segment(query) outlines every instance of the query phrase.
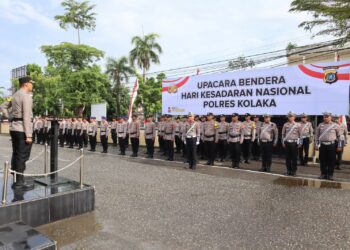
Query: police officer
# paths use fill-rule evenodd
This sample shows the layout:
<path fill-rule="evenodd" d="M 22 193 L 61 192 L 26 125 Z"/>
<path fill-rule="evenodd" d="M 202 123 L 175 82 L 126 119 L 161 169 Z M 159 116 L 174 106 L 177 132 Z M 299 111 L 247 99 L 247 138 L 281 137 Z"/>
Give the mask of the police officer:
<path fill-rule="evenodd" d="M 111 130 L 111 135 L 113 143 L 113 147 L 114 145 L 116 148 L 117 144 L 117 132 L 116 134 L 117 123 L 116 118 L 114 118 L 112 119 Z"/>
<path fill-rule="evenodd" d="M 83 122 L 81 117 L 79 117 L 76 124 L 76 134 L 78 142 L 78 149 L 84 148 L 83 147 Z"/>
<path fill-rule="evenodd" d="M 167 119 L 165 123 L 164 124 L 164 139 L 166 147 L 166 150 L 167 160 L 172 161 L 173 161 L 174 151 L 175 130 L 175 125 L 173 121 L 172 122 L 172 117 L 171 115 L 167 115 Z"/>
<path fill-rule="evenodd" d="M 161 154 L 162 152 L 164 156 L 165 155 L 165 151 L 164 138 L 163 139 L 164 135 L 164 129 L 165 117 L 163 114 L 160 118 L 160 122 L 158 124 L 158 135 L 159 151 Z"/>
<path fill-rule="evenodd" d="M 228 136 L 229 150 L 232 164 L 231 165 L 232 168 L 240 168 L 241 146 L 244 140 L 243 127 L 242 123 L 239 120 L 239 116 L 236 112 L 232 114 L 231 123 L 229 123 L 227 134 Z"/>
<path fill-rule="evenodd" d="M 104 150 L 100 153 L 107 153 L 108 151 L 108 141 L 109 129 L 109 125 L 105 116 L 101 117 L 102 121 L 101 120 L 100 131 L 100 138 L 103 149 Z"/>
<path fill-rule="evenodd" d="M 189 168 L 193 170 L 197 169 L 196 168 L 197 160 L 197 146 L 199 145 L 200 141 L 200 124 L 194 120 L 194 113 L 190 112 L 187 117 L 187 122 L 184 124 L 182 132 L 182 139 L 185 145 L 186 151 L 187 162 L 189 163 Z"/>
<path fill-rule="evenodd" d="M 90 146 L 90 150 L 88 151 L 94 152 L 96 151 L 96 147 L 97 139 L 96 140 L 97 134 L 98 126 L 96 122 L 96 117 L 90 117 L 90 123 L 88 125 L 87 131 L 89 138 Z"/>
<path fill-rule="evenodd" d="M 41 132 L 43 128 L 43 122 L 41 117 L 39 117 L 36 123 L 36 135 L 37 139 L 36 142 L 37 144 L 41 144 L 42 140 L 42 136 Z"/>
<path fill-rule="evenodd" d="M 73 148 L 74 138 L 73 132 L 74 134 L 73 127 L 73 119 L 71 118 L 69 118 L 67 124 L 67 140 L 66 142 L 68 146 L 69 144 L 69 148 Z"/>
<path fill-rule="evenodd" d="M 258 127 L 257 138 L 258 144 L 261 148 L 262 160 L 262 166 L 260 170 L 260 171 L 265 172 L 270 172 L 271 170 L 272 158 L 272 149 L 277 146 L 278 138 L 278 131 L 277 126 L 275 123 L 271 122 L 271 116 L 268 114 L 264 114 L 264 122 Z"/>
<path fill-rule="evenodd" d="M 226 117 L 223 113 L 221 116 L 220 114 L 220 121 L 218 125 L 218 142 L 217 146 L 219 157 L 221 162 L 223 162 L 226 157 L 227 151 L 227 139 L 228 125 L 229 125 L 226 121 Z"/>
<path fill-rule="evenodd" d="M 83 120 L 82 131 L 83 129 L 83 135 L 82 135 L 83 137 L 84 147 L 87 147 L 88 145 L 88 135 L 87 130 L 89 123 L 85 117 Z"/>
<path fill-rule="evenodd" d="M 251 115 L 248 113 L 246 113 L 245 116 L 245 120 L 243 123 L 243 130 L 244 140 L 242 145 L 242 149 L 244 161 L 244 163 L 248 164 L 251 162 L 249 162 L 251 151 L 252 142 L 255 140 L 255 135 L 256 131 L 255 124 L 252 120 L 251 122 Z"/>
<path fill-rule="evenodd" d="M 295 113 L 289 111 L 288 116 L 288 120 L 284 125 L 282 129 L 282 145 L 284 149 L 285 147 L 286 162 L 287 174 L 289 176 L 296 176 L 297 166 L 297 160 L 298 148 L 300 144 L 301 132 L 299 123 L 295 122 L 295 117 L 296 117 Z"/>
<path fill-rule="evenodd" d="M 339 148 L 340 148 L 336 153 L 336 158 L 335 169 L 340 170 L 341 170 L 342 157 L 344 149 L 345 146 L 347 145 L 348 133 L 347 125 L 342 123 L 337 115 L 334 115 L 335 124 L 336 123 L 337 123 L 339 127 L 339 132 L 340 134 L 339 139 L 337 142 Z"/>
<path fill-rule="evenodd" d="M 72 134 L 70 142 L 70 147 L 68 148 L 73 148 L 76 143 L 77 137 L 77 130 L 76 128 L 77 124 L 77 120 L 76 118 L 72 118 Z"/>
<path fill-rule="evenodd" d="M 257 115 L 254 116 L 255 130 L 255 139 L 252 144 L 252 154 L 253 160 L 259 160 L 260 154 L 260 147 L 258 141 L 258 131 L 260 127 L 261 127 L 263 122 L 259 121 L 259 116 Z"/>
<path fill-rule="evenodd" d="M 33 126 L 32 121 L 33 116 L 32 112 L 33 104 L 32 95 L 33 83 L 31 77 L 23 77 L 19 79 L 20 89 L 14 94 L 11 102 L 12 108 L 12 121 L 10 127 L 10 132 L 12 144 L 12 150 L 13 148 L 11 163 L 11 169 L 15 171 L 20 173 L 24 173 L 26 166 L 26 161 L 29 159 L 31 151 L 32 143 Z M 14 183 L 12 187 L 15 189 L 19 189 L 24 191 L 29 190 L 34 188 L 34 184 L 30 184 L 25 181 L 23 175 L 16 175 L 16 183 Z"/>
<path fill-rule="evenodd" d="M 195 117 L 195 121 L 199 123 L 200 127 L 201 136 L 200 139 L 200 143 L 197 148 L 197 154 L 200 154 L 201 158 L 201 159 L 205 159 L 205 153 L 206 155 L 205 147 L 204 143 L 203 138 L 204 125 L 206 121 L 206 115 L 205 117 L 204 115 L 200 117 L 198 116 Z"/>
<path fill-rule="evenodd" d="M 323 122 L 319 124 L 316 130 L 315 141 L 315 150 L 319 150 L 319 155 L 321 174 L 320 179 L 324 179 L 333 180 L 333 174 L 335 165 L 336 157 L 336 152 L 342 149 L 339 143 L 340 133 L 339 125 L 333 122 L 332 121 L 332 114 L 328 112 L 325 112 L 323 118 Z"/>
<path fill-rule="evenodd" d="M 135 114 L 133 115 L 132 116 L 132 121 L 129 123 L 128 128 L 129 136 L 131 141 L 132 151 L 133 152 L 131 156 L 132 157 L 137 157 L 138 155 L 139 144 L 140 128 L 140 124 L 137 119 L 137 115 Z"/>
<path fill-rule="evenodd" d="M 66 123 L 65 119 L 62 119 L 59 123 L 59 139 L 60 147 L 64 147 L 65 137 L 65 129 Z"/>
<path fill-rule="evenodd" d="M 207 165 L 214 165 L 215 155 L 215 142 L 216 144 L 218 138 L 217 133 L 218 124 L 217 123 L 213 118 L 213 113 L 208 113 L 207 116 L 207 121 L 204 123 L 203 128 L 203 135 L 202 139 L 204 143 L 205 153 L 207 157 Z"/>
<path fill-rule="evenodd" d="M 46 142 L 49 146 L 51 142 L 51 121 L 50 121 L 46 118 L 45 117 L 44 124 L 44 145 Z"/>
<path fill-rule="evenodd" d="M 156 133 L 156 126 L 154 122 L 153 121 L 153 117 L 152 115 L 148 115 L 147 118 L 147 122 L 145 125 L 145 138 L 147 150 L 147 158 L 153 158 L 154 152 L 154 144 Z"/>
<path fill-rule="evenodd" d="M 312 124 L 307 120 L 307 116 L 304 112 L 301 115 L 300 127 L 301 133 L 301 145 L 299 149 L 299 157 L 300 165 L 303 166 L 307 166 L 308 164 L 309 150 L 309 146 L 310 144 L 313 140 L 313 136 L 314 132 Z"/>
<path fill-rule="evenodd" d="M 117 134 L 120 150 L 120 154 L 118 155 L 125 155 L 127 139 L 127 133 L 128 125 L 122 117 L 121 116 L 118 120 L 117 129 Z"/>
<path fill-rule="evenodd" d="M 180 127 L 180 131 L 181 145 L 182 153 L 182 157 L 185 157 L 186 151 L 186 146 L 182 138 L 183 138 L 184 128 L 188 118 L 186 117 L 188 116 L 184 116 L 181 118 Z"/>
<path fill-rule="evenodd" d="M 181 122 L 182 124 L 180 117 L 178 117 L 180 116 L 176 117 L 175 130 L 175 141 L 176 153 L 181 153 L 182 149 L 182 145 L 181 132 Z"/>

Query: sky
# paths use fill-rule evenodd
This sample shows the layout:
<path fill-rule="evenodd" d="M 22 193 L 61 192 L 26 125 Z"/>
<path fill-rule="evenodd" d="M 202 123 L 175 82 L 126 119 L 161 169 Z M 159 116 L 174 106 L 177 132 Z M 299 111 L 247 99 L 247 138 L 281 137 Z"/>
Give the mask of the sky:
<path fill-rule="evenodd" d="M 226 59 L 249 54 L 285 48 L 290 41 L 301 45 L 317 42 L 326 38 L 311 39 L 311 33 L 298 28 L 298 24 L 311 17 L 303 13 L 288 13 L 291 0 L 251 0 L 247 1 L 229 0 L 175 0 L 92 0 L 91 3 L 96 5 L 95 10 L 97 14 L 96 30 L 92 32 L 85 31 L 81 32 L 81 42 L 105 51 L 106 57 L 114 57 L 127 56 L 132 47 L 131 40 L 133 36 L 154 32 L 160 35 L 159 42 L 163 49 L 163 53 L 160 58 L 161 64 L 151 67 L 150 72 Z M 36 63 L 42 66 L 46 66 L 46 59 L 40 51 L 40 46 L 58 44 L 62 42 L 68 42 L 77 43 L 76 31 L 71 28 L 66 31 L 61 29 L 53 17 L 64 12 L 59 0 L 0 0 L 0 86 L 10 88 L 11 69 L 30 63 Z M 98 63 L 104 68 L 105 58 Z"/>

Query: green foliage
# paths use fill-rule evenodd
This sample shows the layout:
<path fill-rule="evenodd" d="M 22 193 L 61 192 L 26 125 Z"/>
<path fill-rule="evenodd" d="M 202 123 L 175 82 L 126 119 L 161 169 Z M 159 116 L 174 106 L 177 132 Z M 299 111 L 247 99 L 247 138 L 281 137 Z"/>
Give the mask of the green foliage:
<path fill-rule="evenodd" d="M 342 42 L 347 42 L 350 38 L 350 0 L 317 0 L 319 1 L 311 0 L 294 0 L 291 4 L 290 12 L 306 12 L 312 14 L 313 20 L 309 21 L 305 21 L 298 25 L 308 31 L 311 31 L 318 27 L 321 29 L 315 33 L 315 36 L 322 35 L 331 35 L 342 38 Z"/>
<path fill-rule="evenodd" d="M 231 61 L 228 63 L 228 67 L 232 70 L 244 70 L 248 68 L 252 68 L 256 65 L 255 64 L 254 60 L 245 58 L 246 57 L 240 56 L 235 60 Z"/>
<path fill-rule="evenodd" d="M 4 87 L 0 87 L 0 104 L 4 102 L 5 100 L 4 93 L 4 89 L 5 91 Z"/>
<path fill-rule="evenodd" d="M 96 5 L 89 5 L 89 1 L 78 2 L 74 0 L 64 0 L 61 4 L 63 8 L 67 11 L 62 15 L 57 15 L 53 18 L 58 21 L 61 28 L 67 30 L 68 26 L 70 25 L 77 30 L 78 34 L 78 44 L 80 44 L 80 35 L 79 31 L 87 29 L 89 31 L 94 31 L 96 26 L 96 13 L 92 11 Z"/>
<path fill-rule="evenodd" d="M 45 55 L 48 61 L 48 66 L 58 69 L 62 73 L 69 71 L 75 71 L 84 69 L 91 66 L 96 62 L 104 57 L 104 52 L 93 47 L 86 45 L 77 45 L 70 43 L 65 42 L 58 45 L 47 45 L 41 46 L 41 50 Z M 50 71 L 50 69 L 47 70 Z"/>
<path fill-rule="evenodd" d="M 126 106 L 124 102 L 121 102 L 122 97 L 123 93 L 125 97 L 125 82 L 128 82 L 129 78 L 130 75 L 134 73 L 134 69 L 133 68 L 129 66 L 128 58 L 124 57 L 122 57 L 118 59 L 109 58 L 107 59 L 106 72 L 113 83 L 114 84 L 113 89 L 113 95 L 115 98 L 115 103 L 116 107 L 115 111 L 115 115 L 121 115 L 126 112 L 124 112 L 122 112 L 122 108 L 123 110 L 124 111 L 126 107 L 127 108 L 128 104 L 126 102 Z"/>
<path fill-rule="evenodd" d="M 288 53 L 293 49 L 294 49 L 298 47 L 296 43 L 289 42 L 286 48 L 286 50 Z"/>
<path fill-rule="evenodd" d="M 136 36 L 132 38 L 132 43 L 134 47 L 130 52 L 129 56 L 131 64 L 135 67 L 136 64 L 139 68 L 143 70 L 143 80 L 145 83 L 145 79 L 146 71 L 150 70 L 151 63 L 160 64 L 159 56 L 162 52 L 162 48 L 156 41 L 157 38 L 159 38 L 159 34 L 151 33 L 143 37 Z"/>
<path fill-rule="evenodd" d="M 144 112 L 146 115 L 149 114 L 155 114 L 161 112 L 161 108 L 162 102 L 161 104 L 162 92 L 162 82 L 164 78 L 165 80 L 165 76 L 162 72 L 161 74 L 158 74 L 156 78 L 152 77 L 148 79 L 144 84 L 142 80 L 143 79 L 139 79 L 139 86 L 138 95 L 136 99 L 135 104 L 137 106 L 141 106 L 144 108 Z"/>

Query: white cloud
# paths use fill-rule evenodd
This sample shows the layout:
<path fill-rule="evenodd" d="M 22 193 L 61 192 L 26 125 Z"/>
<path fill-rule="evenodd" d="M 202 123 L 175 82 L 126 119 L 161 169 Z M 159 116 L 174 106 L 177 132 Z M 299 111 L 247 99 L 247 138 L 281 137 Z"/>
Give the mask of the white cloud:
<path fill-rule="evenodd" d="M 41 13 L 29 3 L 24 1 L 18 0 L 1 0 L 0 5 L 0 11 L 2 14 L 0 18 L 5 19 L 11 22 L 22 24 L 26 24 L 32 22 L 36 22 L 48 28 L 57 28 L 57 25 L 51 17 L 48 17 Z"/>

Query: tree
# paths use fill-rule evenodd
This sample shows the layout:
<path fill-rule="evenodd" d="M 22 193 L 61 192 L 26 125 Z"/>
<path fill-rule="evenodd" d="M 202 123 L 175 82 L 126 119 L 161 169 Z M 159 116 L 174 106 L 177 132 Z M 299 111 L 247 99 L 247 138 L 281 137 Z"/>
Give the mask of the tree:
<path fill-rule="evenodd" d="M 305 21 L 298 25 L 308 31 L 314 30 L 314 28 L 318 27 L 321 29 L 315 33 L 315 36 L 324 35 L 332 35 L 336 37 L 340 37 L 343 43 L 350 39 L 350 4 L 349 0 L 320 0 L 316 1 L 312 0 L 294 0 L 291 4 L 290 12 L 307 12 L 312 14 L 313 20 L 309 21 Z"/>
<path fill-rule="evenodd" d="M 237 60 L 230 61 L 228 65 L 229 69 L 234 70 L 244 70 L 248 68 L 252 68 L 256 65 L 255 64 L 254 60 L 245 58 L 246 57 L 241 56 L 236 59 Z"/>
<path fill-rule="evenodd" d="M 53 67 L 60 69 L 61 73 L 64 71 L 77 71 L 93 65 L 94 63 L 103 58 L 104 52 L 93 47 L 86 45 L 78 45 L 70 43 L 65 42 L 58 45 L 45 45 L 41 46 L 41 50 L 45 55 L 48 61 L 48 66 Z"/>
<path fill-rule="evenodd" d="M 61 28 L 67 30 L 68 26 L 70 25 L 77 30 L 78 40 L 78 44 L 80 44 L 80 30 L 84 30 L 86 29 L 90 31 L 94 31 L 96 26 L 96 13 L 92 11 L 96 5 L 89 5 L 89 1 L 78 2 L 74 0 L 65 0 L 60 4 L 64 8 L 66 12 L 62 15 L 57 15 L 53 18 L 58 21 Z"/>
<path fill-rule="evenodd" d="M 122 87 L 124 87 L 124 83 L 122 82 L 126 82 L 129 80 L 129 76 L 134 73 L 134 72 L 133 68 L 129 66 L 127 57 L 122 57 L 118 59 L 108 58 L 107 60 L 106 73 L 108 74 L 114 85 L 113 90 L 114 95 L 115 93 L 116 99 L 116 113 L 117 115 L 121 115 L 121 108 L 120 97 L 122 93 Z"/>
<path fill-rule="evenodd" d="M 131 63 L 134 68 L 136 64 L 143 72 L 143 82 L 146 82 L 146 72 L 150 69 L 151 63 L 160 64 L 159 56 L 162 52 L 162 48 L 156 41 L 157 38 L 159 38 L 159 34 L 151 33 L 142 37 L 136 36 L 132 38 L 132 43 L 134 47 L 130 52 L 129 58 Z"/>
<path fill-rule="evenodd" d="M 152 77 L 148 79 L 147 79 L 145 83 L 140 78 L 139 81 L 139 86 L 138 95 L 136 99 L 135 104 L 137 106 L 143 106 L 144 112 L 146 115 L 149 114 L 155 114 L 161 112 L 162 87 L 162 82 L 164 78 L 165 80 L 165 76 L 162 72 L 161 74 L 158 74 L 156 78 Z"/>
<path fill-rule="evenodd" d="M 43 95 L 44 101 L 47 95 L 53 96 L 55 102 L 44 102 L 45 105 L 57 108 L 57 104 L 60 99 L 63 101 L 64 108 L 64 114 L 69 115 L 89 115 L 90 111 L 89 108 L 92 103 L 104 102 L 108 100 L 111 95 L 111 85 L 107 75 L 102 72 L 100 67 L 95 63 L 103 57 L 103 52 L 95 48 L 85 45 L 76 45 L 69 43 L 63 43 L 59 45 L 47 46 L 40 47 L 48 59 L 48 64 L 45 68 L 45 72 L 44 76 L 50 79 L 49 83 L 43 81 L 42 89 L 38 90 L 38 94 Z"/>
<path fill-rule="evenodd" d="M 288 53 L 292 50 L 298 47 L 296 43 L 289 42 L 286 48 L 287 53 Z"/>
<path fill-rule="evenodd" d="M 0 104 L 4 102 L 5 101 L 4 94 L 4 89 L 5 91 L 4 87 L 0 87 Z"/>

